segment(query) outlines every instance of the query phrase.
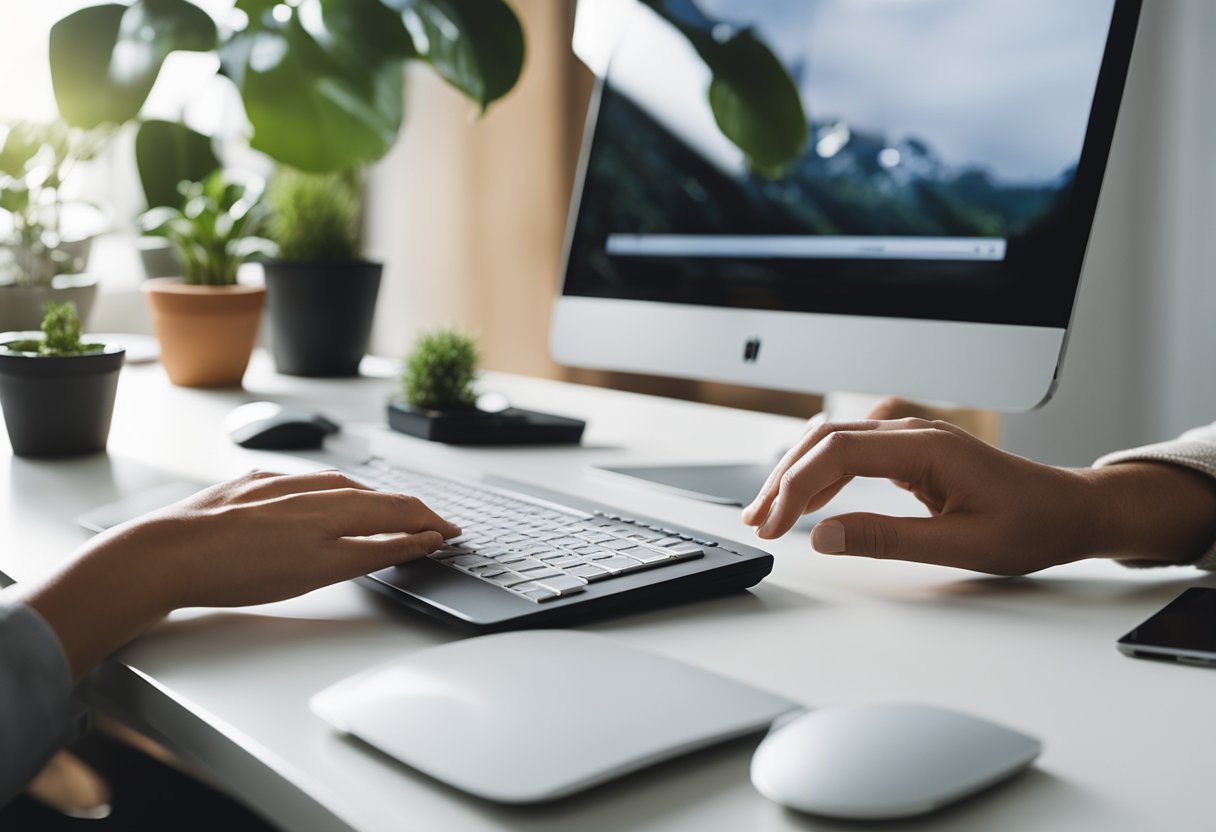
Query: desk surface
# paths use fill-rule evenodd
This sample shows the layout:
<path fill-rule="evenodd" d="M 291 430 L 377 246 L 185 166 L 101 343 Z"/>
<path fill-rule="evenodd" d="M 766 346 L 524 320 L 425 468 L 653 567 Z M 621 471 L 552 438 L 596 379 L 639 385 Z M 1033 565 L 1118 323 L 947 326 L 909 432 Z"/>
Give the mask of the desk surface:
<path fill-rule="evenodd" d="M 1202 726 L 1216 692 L 1216 672 L 1130 660 L 1115 652 L 1114 640 L 1190 584 L 1214 582 L 1193 570 L 1132 571 L 1107 563 L 1073 564 L 1026 579 L 996 579 L 944 568 L 815 555 L 801 531 L 767 547 L 777 556 L 773 574 L 749 593 L 591 624 L 585 629 L 739 678 L 812 706 L 879 700 L 917 701 L 961 708 L 1041 736 L 1046 750 L 1030 773 L 988 795 L 919 822 L 879 828 L 1113 830 L 1210 828 L 1207 794 L 1216 764 L 1216 745 Z M 526 809 L 501 807 L 464 796 L 335 734 L 307 709 L 310 695 L 345 676 L 404 653 L 458 638 L 461 634 L 343 584 L 292 601 L 239 611 L 190 610 L 176 613 L 119 654 L 100 674 L 96 696 L 108 708 L 160 739 L 270 818 L 292 830 L 507 829 L 755 830 L 857 828 L 789 814 L 753 792 L 746 774 L 753 738 L 651 769 L 555 805 Z M 590 422 L 582 448 L 472 450 L 438 446 L 391 433 L 382 427 L 382 407 L 394 384 L 387 378 L 327 381 L 279 377 L 259 355 L 241 391 L 201 391 L 170 387 L 159 366 L 131 366 L 123 371 L 109 454 L 79 461 L 36 461 L 14 458 L 0 441 L 0 570 L 21 581 L 49 571 L 85 538 L 72 519 L 86 509 L 173 479 L 219 480 L 255 467 L 283 470 L 295 461 L 229 444 L 220 425 L 226 412 L 242 401 L 265 399 L 316 405 L 348 423 L 347 440 L 419 467 L 470 475 L 487 472 L 576 493 L 741 540 L 752 539 L 735 509 L 699 503 L 594 473 L 587 466 L 597 463 L 763 460 L 802 432 L 797 420 L 508 376 L 488 379 L 519 405 L 582 417 Z M 853 494 L 854 505 L 895 505 L 893 493 L 872 488 Z"/>

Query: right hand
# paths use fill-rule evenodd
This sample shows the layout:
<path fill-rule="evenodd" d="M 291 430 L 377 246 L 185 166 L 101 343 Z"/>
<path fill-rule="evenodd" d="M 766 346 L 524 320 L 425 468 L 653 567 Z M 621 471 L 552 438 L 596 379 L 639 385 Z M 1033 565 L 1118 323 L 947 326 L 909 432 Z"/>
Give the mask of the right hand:
<path fill-rule="evenodd" d="M 784 536 L 802 514 L 820 510 L 855 476 L 888 478 L 913 493 L 932 512 L 929 518 L 893 517 L 868 513 L 848 513 L 822 521 L 813 529 L 813 546 L 824 554 L 847 554 L 937 563 L 999 574 L 1022 574 L 1084 556 L 1077 519 L 1086 509 L 1086 474 L 1043 465 L 1000 451 L 947 422 L 907 419 L 813 424 L 777 466 L 754 501 L 744 511 L 744 519 L 764 540 Z"/>

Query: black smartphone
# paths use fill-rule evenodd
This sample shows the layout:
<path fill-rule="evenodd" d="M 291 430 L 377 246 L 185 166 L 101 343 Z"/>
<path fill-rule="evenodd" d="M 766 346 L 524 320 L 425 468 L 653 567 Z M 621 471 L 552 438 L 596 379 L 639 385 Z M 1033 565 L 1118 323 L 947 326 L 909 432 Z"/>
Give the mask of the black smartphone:
<path fill-rule="evenodd" d="M 1118 650 L 1133 657 L 1176 661 L 1191 664 L 1216 666 L 1216 588 L 1192 587 L 1184 592 L 1117 642 Z"/>

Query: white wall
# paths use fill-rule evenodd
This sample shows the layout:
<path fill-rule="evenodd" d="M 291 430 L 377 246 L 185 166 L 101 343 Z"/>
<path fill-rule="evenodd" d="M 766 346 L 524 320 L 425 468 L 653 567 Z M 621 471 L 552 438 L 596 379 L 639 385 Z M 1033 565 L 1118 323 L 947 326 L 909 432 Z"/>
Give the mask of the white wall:
<path fill-rule="evenodd" d="M 1079 296 L 1074 327 L 1058 395 L 1040 411 L 1005 418 L 1004 445 L 1016 452 L 1059 464 L 1084 465 L 1106 451 L 1169 437 L 1190 426 L 1216 420 L 1216 379 L 1210 368 L 1216 349 L 1216 287 L 1213 280 L 1216 226 L 1216 4 L 1208 0 L 1146 0 L 1127 88 Z"/>

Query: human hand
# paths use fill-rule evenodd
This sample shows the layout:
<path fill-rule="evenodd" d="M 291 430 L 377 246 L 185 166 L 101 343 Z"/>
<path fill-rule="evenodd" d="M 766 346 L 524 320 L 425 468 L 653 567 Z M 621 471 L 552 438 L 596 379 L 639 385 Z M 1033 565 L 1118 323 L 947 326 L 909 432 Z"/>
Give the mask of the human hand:
<path fill-rule="evenodd" d="M 800 441 L 784 456 L 743 516 L 761 538 L 774 539 L 788 532 L 800 515 L 821 509 L 855 476 L 888 478 L 913 493 L 932 513 L 928 518 L 900 518 L 868 513 L 845 514 L 822 521 L 813 529 L 812 544 L 819 552 L 929 562 L 1003 575 L 1023 574 L 1090 556 L 1141 557 L 1177 561 L 1198 555 L 1210 537 L 1216 501 L 1211 485 L 1194 473 L 1175 466 L 1149 463 L 1117 465 L 1102 469 L 1065 469 L 1044 465 L 1004 452 L 945 422 L 908 418 L 847 423 L 811 423 Z"/>
<path fill-rule="evenodd" d="M 144 569 L 165 574 L 165 601 L 170 609 L 188 606 L 242 606 L 277 601 L 432 553 L 460 531 L 412 496 L 374 491 L 334 470 L 286 477 L 258 471 L 210 488 L 117 530 L 111 538 L 100 536 L 95 543 L 96 549 L 121 548 L 144 553 Z"/>
<path fill-rule="evenodd" d="M 334 471 L 291 476 L 254 472 L 203 491 L 183 501 L 96 536 L 52 579 L 23 589 L 22 595 L 56 630 L 77 676 L 167 612 L 185 606 L 239 606 L 277 601 L 426 555 L 461 532 L 413 497 L 373 491 Z"/>

